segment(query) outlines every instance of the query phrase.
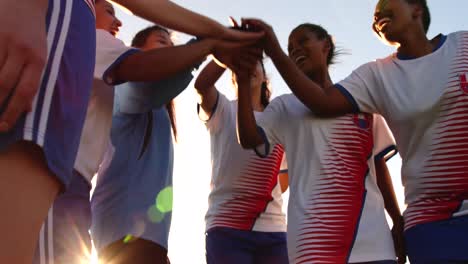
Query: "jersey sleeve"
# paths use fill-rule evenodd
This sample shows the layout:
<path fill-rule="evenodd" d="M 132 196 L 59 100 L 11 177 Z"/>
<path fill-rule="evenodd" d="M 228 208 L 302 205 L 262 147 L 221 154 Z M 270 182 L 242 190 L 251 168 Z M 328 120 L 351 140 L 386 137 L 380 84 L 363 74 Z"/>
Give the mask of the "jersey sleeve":
<path fill-rule="evenodd" d="M 284 152 L 282 159 L 282 161 L 280 167 L 280 173 L 287 173 L 288 171 L 288 167 L 286 154 Z"/>
<path fill-rule="evenodd" d="M 376 72 L 377 62 L 371 62 L 366 64 L 365 64 L 355 70 L 347 78 L 334 85 L 348 100 L 353 106 L 353 111 L 355 112 L 378 113 L 379 86 L 379 82 L 376 76 Z"/>
<path fill-rule="evenodd" d="M 138 113 L 144 113 L 161 107 L 172 100 L 184 90 L 186 89 L 193 78 L 193 76 L 190 70 L 186 70 L 172 77 L 158 81 L 152 82 L 130 82 L 122 84 L 116 87 L 115 93 L 116 95 L 116 105 L 119 111 L 123 113 L 135 114 Z"/>
<path fill-rule="evenodd" d="M 204 116 L 208 116 L 199 104 L 197 106 L 197 110 L 200 120 L 203 121 L 206 127 L 211 134 L 218 133 L 227 122 L 230 122 L 229 118 L 232 118 L 232 112 L 233 110 L 231 106 L 231 101 L 229 101 L 225 95 L 217 91 L 217 95 L 216 102 L 210 115 L 208 119 L 204 119 Z"/>
<path fill-rule="evenodd" d="M 395 141 L 393 136 L 390 130 L 383 117 L 374 113 L 373 117 L 374 123 L 373 121 L 374 151 L 374 160 L 384 159 L 387 161 L 398 153 Z"/>
<path fill-rule="evenodd" d="M 257 121 L 257 128 L 259 132 L 262 136 L 264 140 L 264 144 L 256 147 L 255 150 L 258 156 L 265 157 L 271 152 L 273 146 L 277 144 L 282 144 L 283 140 L 282 135 L 282 131 L 281 126 L 285 124 L 283 121 L 284 110 L 284 104 L 280 97 L 273 100 L 262 113 L 258 116 Z"/>
<path fill-rule="evenodd" d="M 114 85 L 119 84 L 124 82 L 121 80 L 114 80 L 110 75 L 111 71 L 123 60 L 130 55 L 139 51 L 139 50 L 126 46 L 122 41 L 116 38 L 106 31 L 102 30 L 96 30 L 96 59 L 94 75 L 95 80 L 96 79 L 102 80 L 110 85 Z"/>

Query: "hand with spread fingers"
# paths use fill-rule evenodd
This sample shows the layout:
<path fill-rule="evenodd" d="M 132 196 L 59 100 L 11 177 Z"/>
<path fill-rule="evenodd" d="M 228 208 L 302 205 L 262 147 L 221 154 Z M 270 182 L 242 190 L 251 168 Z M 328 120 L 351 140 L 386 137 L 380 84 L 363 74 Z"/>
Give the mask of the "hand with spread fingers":
<path fill-rule="evenodd" d="M 38 90 L 42 72 L 45 66 L 47 54 L 46 29 L 45 23 L 46 11 L 48 2 L 43 0 L 32 1 L 20 0 L 4 0 L 0 2 L 0 132 L 6 132 L 13 128 L 20 116 L 26 112 L 30 111 L 33 100 Z"/>
<path fill-rule="evenodd" d="M 262 44 L 266 54 L 270 56 L 275 52 L 282 49 L 281 48 L 280 44 L 272 27 L 263 21 L 258 19 L 253 19 L 249 18 L 247 19 L 242 19 L 242 23 L 243 27 L 250 29 L 248 30 L 263 32 L 264 35 L 262 39 Z"/>
<path fill-rule="evenodd" d="M 247 69 L 249 72 L 255 68 L 257 62 L 262 59 L 263 51 L 255 42 L 235 42 L 217 41 L 213 49 L 213 53 L 215 60 L 220 66 L 225 68 L 227 67 L 236 72 L 242 69 Z"/>

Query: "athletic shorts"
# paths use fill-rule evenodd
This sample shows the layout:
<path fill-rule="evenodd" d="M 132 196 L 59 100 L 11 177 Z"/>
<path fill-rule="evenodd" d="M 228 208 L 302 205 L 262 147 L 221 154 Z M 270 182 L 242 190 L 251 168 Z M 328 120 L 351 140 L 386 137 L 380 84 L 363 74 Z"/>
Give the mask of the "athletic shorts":
<path fill-rule="evenodd" d="M 462 216 L 446 220 L 421 224 L 415 226 L 409 229 L 405 233 L 405 237 L 408 256 L 411 264 L 457 264 L 468 263 L 468 216 Z"/>
<path fill-rule="evenodd" d="M 49 0 L 46 22 L 47 26 L 48 58 L 38 92 L 33 103 L 32 111 L 23 115 L 10 132 L 6 133 L 0 133 L 0 150 L 4 149 L 15 142 L 23 140 L 30 141 L 42 147 L 49 168 L 65 187 L 69 184 L 73 169 L 92 86 L 96 47 L 95 32 L 95 17 L 90 7 L 82 0 Z M 0 113 L 4 112 L 7 104 L 0 105 Z"/>
<path fill-rule="evenodd" d="M 91 251 L 91 238 L 89 232 L 91 224 L 91 218 L 90 195 L 91 186 L 87 180 L 76 171 L 74 171 L 72 179 L 69 186 L 65 192 L 58 196 L 53 205 L 50 209 L 47 217 L 41 229 L 33 264 L 47 264 L 60 263 L 75 264 L 88 263 L 84 260 L 89 259 Z"/>
<path fill-rule="evenodd" d="M 220 263 L 227 264 L 289 264 L 288 258 L 286 236 L 286 232 L 267 232 L 247 231 L 228 228 L 212 228 L 206 234 L 206 256 L 207 264 L 216 264 Z"/>

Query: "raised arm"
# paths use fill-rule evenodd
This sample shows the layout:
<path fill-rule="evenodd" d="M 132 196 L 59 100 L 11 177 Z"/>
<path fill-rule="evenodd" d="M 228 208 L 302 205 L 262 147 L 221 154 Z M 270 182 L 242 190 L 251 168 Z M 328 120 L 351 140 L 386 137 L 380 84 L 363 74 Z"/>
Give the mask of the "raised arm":
<path fill-rule="evenodd" d="M 237 126 L 239 141 L 243 148 L 248 149 L 253 149 L 260 145 L 265 143 L 264 139 L 258 129 L 255 117 L 253 111 L 250 88 L 250 76 L 246 73 L 237 73 L 238 91 L 238 105 Z"/>
<path fill-rule="evenodd" d="M 302 103 L 318 116 L 327 117 L 334 117 L 353 112 L 353 106 L 342 93 L 337 89 L 333 87 L 321 87 L 316 83 L 308 78 L 284 52 L 281 47 L 272 28 L 262 21 L 254 19 L 247 19 L 242 22 L 266 33 L 263 42 L 266 54 L 271 57 L 275 66 L 291 90 Z"/>
<path fill-rule="evenodd" d="M 377 181 L 378 186 L 382 194 L 384 200 L 385 208 L 387 212 L 390 216 L 393 223 L 392 234 L 394 242 L 395 249 L 398 259 L 398 264 L 404 264 L 406 261 L 406 255 L 404 239 L 403 233 L 404 229 L 404 223 L 403 218 L 400 211 L 398 203 L 393 186 L 390 174 L 387 167 L 385 158 L 384 157 L 375 160 L 375 164 Z"/>
<path fill-rule="evenodd" d="M 200 97 L 200 105 L 202 109 L 206 115 L 211 116 L 213 110 L 216 103 L 217 96 L 217 92 L 215 84 L 225 71 L 225 68 L 218 65 L 215 61 L 210 61 L 206 66 L 199 74 L 196 80 L 194 85 L 196 90 Z"/>
<path fill-rule="evenodd" d="M 246 40 L 257 39 L 263 34 L 259 33 L 252 33 L 239 31 L 230 29 L 209 18 L 186 9 L 168 0 L 116 0 L 114 1 L 124 6 L 130 10 L 135 14 L 143 18 L 175 30 L 202 37 L 211 37 L 229 40 Z"/>
<path fill-rule="evenodd" d="M 154 81 L 170 77 L 179 72 L 189 68 L 203 60 L 209 54 L 216 54 L 222 51 L 234 49 L 247 45 L 251 42 L 231 42 L 214 39 L 205 39 L 198 42 L 181 46 L 156 49 L 144 52 L 135 53 L 127 57 L 117 65 L 109 75 L 110 79 L 116 81 Z M 158 67 L 158 65 L 164 65 L 164 67 Z"/>

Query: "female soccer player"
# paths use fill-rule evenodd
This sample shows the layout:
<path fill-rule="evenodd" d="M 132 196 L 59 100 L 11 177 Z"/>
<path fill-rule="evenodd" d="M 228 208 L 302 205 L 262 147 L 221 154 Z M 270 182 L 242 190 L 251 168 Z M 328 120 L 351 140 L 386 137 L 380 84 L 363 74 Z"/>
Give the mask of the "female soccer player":
<path fill-rule="evenodd" d="M 393 139 L 381 117 L 369 114 L 357 113 L 331 119 L 321 119 L 315 116 L 292 94 L 283 95 L 273 100 L 256 124 L 249 101 L 251 90 L 246 71 L 238 70 L 239 88 L 239 99 L 238 128 L 241 144 L 247 148 L 255 148 L 259 153 L 269 154 L 271 144 L 280 144 L 284 146 L 288 158 L 290 191 L 288 215 L 288 246 L 290 263 L 396 263 L 395 252 L 391 234 L 385 218 L 383 197 L 379 188 L 379 181 L 390 181 L 385 162 L 395 151 Z M 335 58 L 335 47 L 330 35 L 322 27 L 311 24 L 302 24 L 292 31 L 289 40 L 290 57 L 308 55 L 301 62 L 299 69 L 310 78 L 327 87 L 332 84 L 328 71 L 329 66 Z M 382 190 L 391 199 L 385 199 L 388 211 L 397 224 L 402 221 L 391 185 Z"/>
<path fill-rule="evenodd" d="M 264 159 L 257 157 L 253 151 L 243 150 L 238 143 L 236 132 L 236 123 L 237 101 L 228 99 L 216 89 L 215 84 L 224 72 L 225 68 L 212 61 L 203 70 L 199 75 L 195 83 L 195 87 L 200 97 L 200 102 L 198 106 L 199 116 L 204 122 L 210 134 L 211 144 L 212 169 L 211 190 L 209 197 L 209 207 L 206 216 L 206 255 L 207 263 L 258 263 L 288 263 L 286 243 L 286 229 L 285 216 L 282 210 L 282 194 L 280 181 L 288 175 L 285 173 L 278 177 L 283 156 L 283 149 L 281 145 L 275 145 L 271 155 Z M 263 63 L 258 63 L 255 68 L 253 76 L 250 80 L 252 84 L 252 93 L 248 100 L 253 106 L 258 116 L 269 105 L 270 93 Z"/>
<path fill-rule="evenodd" d="M 113 94 L 112 84 L 128 80 L 151 80 L 160 79 L 201 60 L 222 42 L 207 39 L 180 49 L 176 48 L 162 53 L 139 53 L 125 45 L 114 37 L 122 23 L 115 18 L 113 6 L 102 0 L 96 2 L 97 49 L 97 58 L 94 84 L 84 126 L 82 122 L 85 116 L 84 106 L 88 104 L 87 79 L 81 76 L 81 71 L 92 69 L 87 63 L 89 57 L 94 58 L 96 46 L 95 33 L 91 34 L 91 51 L 69 57 L 53 54 L 56 50 L 65 52 L 76 47 L 81 41 L 88 43 L 85 28 L 78 28 L 79 33 L 73 34 L 75 24 L 81 25 L 78 18 L 90 16 L 90 24 L 94 25 L 94 9 L 90 9 L 85 2 L 73 1 L 74 5 L 83 5 L 85 8 L 70 6 L 71 1 L 57 1 L 48 8 L 53 9 L 50 20 L 54 23 L 58 20 L 58 27 L 50 26 L 51 52 L 54 61 L 46 69 L 46 74 L 52 75 L 44 77 L 44 92 L 39 92 L 35 104 L 38 108 L 22 120 L 20 125 L 8 133 L 1 134 L 1 145 L 7 147 L 19 138 L 24 138 L 43 145 L 49 168 L 41 163 L 34 163 L 34 159 L 42 156 L 40 149 L 35 148 L 33 160 L 29 160 L 30 166 L 21 166 L 21 170 L 29 169 L 36 170 L 40 168 L 45 174 L 50 169 L 60 180 L 60 184 L 54 178 L 50 178 L 54 185 L 43 186 L 39 183 L 35 183 L 34 192 L 25 192 L 19 200 L 26 204 L 22 199 L 31 198 L 26 202 L 41 203 L 44 207 L 47 196 L 43 195 L 37 199 L 29 197 L 50 188 L 63 186 L 66 192 L 49 212 L 49 216 L 42 230 L 37 251 L 37 261 L 44 262 L 53 261 L 70 263 L 69 257 L 75 257 L 90 244 L 88 232 L 89 226 L 89 181 L 97 170 L 103 154 L 110 128 Z M 206 18 L 189 15 L 185 18 L 205 21 L 205 26 L 194 32 L 208 34 L 220 25 Z M 36 212 L 43 207 L 34 205 L 23 215 L 33 215 L 11 223 L 10 231 L 28 219 L 36 220 Z M 8 169 L 0 170 L 4 173 L 15 169 L 15 164 L 21 160 L 20 152 L 15 150 L 14 161 L 4 155 L 9 160 Z M 35 242 L 33 225 L 28 225 L 13 237 L 21 237 L 26 231 L 31 241 Z M 6 252 L 14 257 L 19 256 L 31 257 L 25 247 L 20 254 L 16 251 L 20 246 Z M 21 175 L 9 181 L 9 192 L 18 183 L 24 175 L 34 173 L 22 171 Z M 246 38 L 233 30 L 226 30 L 227 34 L 219 33 L 225 36 Z M 175 16 L 189 12 L 170 4 Z M 76 148 L 82 129 L 82 137 L 73 173 L 72 168 L 76 153 Z M 158 12 L 145 11 L 148 18 L 157 19 Z M 170 61 L 165 67 L 152 67 L 155 62 Z M 128 4 L 131 8 L 135 8 L 144 2 L 136 1 Z M 14 210 L 4 221 L 13 221 Z M 29 245 L 28 238 L 20 239 L 21 243 Z M 172 61 L 173 56 L 182 56 L 180 60 Z M 71 10 L 83 10 L 75 16 Z M 53 79 L 63 73 L 62 79 Z M 10 104 L 16 101 L 12 95 Z M 47 176 L 40 181 L 48 182 Z M 154 7 L 154 2 L 145 4 Z M 67 30 L 70 40 L 65 38 Z M 64 33 L 61 38 L 56 32 Z M 20 145 L 30 145 L 21 141 Z M 57 85 L 65 88 L 53 88 Z M 160 3 L 162 10 L 165 4 Z M 0 254 L 1 258 L 8 254 Z M 181 22 L 181 27 L 187 22 Z M 21 128 L 23 122 L 26 128 Z M 16 199 L 9 199 L 15 203 Z M 83 78 L 83 83 L 78 83 Z"/>
<path fill-rule="evenodd" d="M 188 68 L 175 76 L 158 82 L 130 83 L 117 87 L 111 133 L 111 144 L 99 173 L 97 183 L 92 200 L 92 237 L 99 254 L 100 263 L 169 263 L 167 253 L 172 205 L 173 140 L 172 134 L 176 137 L 175 113 L 172 101 L 165 104 L 160 101 L 161 94 L 166 90 L 175 90 L 179 92 L 186 88 L 192 79 L 192 69 Z M 138 32 L 132 42 L 132 46 L 143 51 L 173 46 L 168 29 L 157 26 L 153 26 Z"/>
<path fill-rule="evenodd" d="M 307 59 L 308 54 L 302 54 L 289 59 L 281 50 L 271 28 L 262 22 L 252 20 L 248 23 L 269 31 L 265 43 L 267 52 L 295 95 L 310 109 L 319 116 L 332 116 L 360 111 L 380 114 L 386 119 L 396 139 L 403 162 L 402 171 L 402 181 L 405 188 L 405 197 L 408 207 L 404 213 L 405 223 L 405 236 L 409 259 L 413 263 L 463 263 L 468 261 L 468 171 L 465 165 L 468 135 L 465 131 L 468 127 L 467 75 L 468 69 L 468 32 L 464 31 L 452 33 L 446 36 L 441 34 L 430 40 L 426 36 L 430 23 L 430 15 L 426 0 L 382 0 L 377 3 L 374 16 L 373 29 L 383 40 L 398 47 L 396 53 L 382 59 L 365 64 L 357 69 L 348 77 L 330 89 L 322 89 L 323 85 L 306 77 L 295 65 Z"/>

